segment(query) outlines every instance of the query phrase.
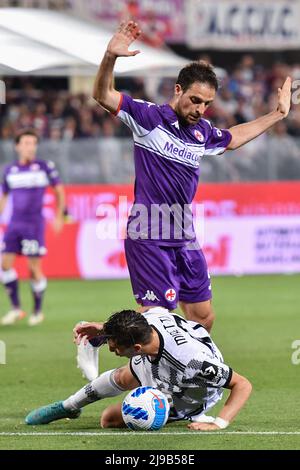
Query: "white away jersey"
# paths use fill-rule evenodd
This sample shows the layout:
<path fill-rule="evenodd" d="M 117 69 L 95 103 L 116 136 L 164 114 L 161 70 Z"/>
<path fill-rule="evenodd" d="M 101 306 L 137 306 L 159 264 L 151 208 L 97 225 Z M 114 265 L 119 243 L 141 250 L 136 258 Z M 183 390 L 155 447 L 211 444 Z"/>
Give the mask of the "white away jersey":
<path fill-rule="evenodd" d="M 178 419 L 187 418 L 201 413 L 215 405 L 222 397 L 222 389 L 227 387 L 232 377 L 232 369 L 224 363 L 221 353 L 211 339 L 206 329 L 196 322 L 186 320 L 178 315 L 171 313 L 166 309 L 160 307 L 151 309 L 143 315 L 158 334 L 160 339 L 160 346 L 159 353 L 153 362 L 149 356 L 143 355 L 136 356 L 129 361 L 132 373 L 143 386 L 151 386 L 157 388 L 172 398 L 175 410 L 172 418 Z"/>

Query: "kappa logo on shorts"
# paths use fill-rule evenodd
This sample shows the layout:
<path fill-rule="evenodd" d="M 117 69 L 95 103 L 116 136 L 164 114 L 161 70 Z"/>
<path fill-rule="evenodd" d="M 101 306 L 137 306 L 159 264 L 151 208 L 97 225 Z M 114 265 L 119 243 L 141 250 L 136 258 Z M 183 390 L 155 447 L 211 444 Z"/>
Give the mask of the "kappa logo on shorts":
<path fill-rule="evenodd" d="M 176 300 L 176 291 L 172 288 L 168 289 L 165 293 L 165 297 L 167 301 L 171 302 L 175 300 Z"/>
<path fill-rule="evenodd" d="M 146 294 L 145 295 L 142 299 L 142 300 L 155 301 L 159 301 L 159 300 L 153 291 L 147 290 Z"/>

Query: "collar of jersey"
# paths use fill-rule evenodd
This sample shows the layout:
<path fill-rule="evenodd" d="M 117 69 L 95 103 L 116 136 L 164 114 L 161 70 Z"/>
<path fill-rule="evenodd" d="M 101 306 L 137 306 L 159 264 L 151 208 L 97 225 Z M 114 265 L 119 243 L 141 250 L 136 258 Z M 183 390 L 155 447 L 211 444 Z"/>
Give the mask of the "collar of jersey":
<path fill-rule="evenodd" d="M 147 358 L 151 364 L 158 364 L 161 358 L 163 352 L 164 346 L 164 341 L 163 337 L 157 328 L 153 325 L 151 325 L 151 326 L 157 333 L 159 337 L 160 344 L 159 346 L 159 350 L 157 355 L 154 360 L 150 360 L 149 356 L 147 354 Z"/>

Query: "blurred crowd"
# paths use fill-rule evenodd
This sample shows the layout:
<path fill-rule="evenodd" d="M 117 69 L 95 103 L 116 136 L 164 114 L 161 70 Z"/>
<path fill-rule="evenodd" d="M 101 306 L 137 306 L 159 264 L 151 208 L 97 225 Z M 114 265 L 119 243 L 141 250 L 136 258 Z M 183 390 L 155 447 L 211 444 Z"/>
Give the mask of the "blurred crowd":
<path fill-rule="evenodd" d="M 31 80 L 26 78 L 21 83 L 18 88 L 13 88 L 6 78 L 7 98 L 7 105 L 2 107 L 0 119 L 0 130 L 2 139 L 10 139 L 20 130 L 27 127 L 34 127 L 42 138 L 47 138 L 55 140 L 72 140 L 77 138 L 98 137 L 107 136 L 126 137 L 131 134 L 116 120 L 111 116 L 103 111 L 89 96 L 82 94 L 73 95 L 67 91 L 46 90 L 38 89 Z M 255 64 L 252 55 L 245 55 L 237 66 L 231 71 L 226 71 L 222 75 L 221 86 L 214 103 L 207 112 L 206 117 L 212 120 L 217 127 L 226 128 L 252 120 L 276 108 L 278 88 L 281 87 L 286 77 L 290 74 L 294 80 L 300 79 L 300 63 L 292 66 L 281 63 L 276 63 L 270 68 Z M 167 102 L 173 94 L 174 80 L 166 78 L 157 81 L 153 86 L 153 80 L 139 79 L 118 80 L 117 87 L 122 90 L 129 93 L 135 98 L 161 103 Z M 300 137 L 300 106 L 294 103 L 289 116 L 285 123 L 284 129 L 288 135 Z M 283 125 L 273 130 L 282 134 Z M 206 61 L 211 60 L 205 56 Z"/>
<path fill-rule="evenodd" d="M 42 139 L 54 144 L 78 142 L 78 139 L 98 142 L 98 146 L 102 144 L 108 145 L 110 137 L 110 145 L 115 148 L 114 138 L 131 138 L 131 131 L 115 117 L 102 110 L 90 96 L 83 94 L 74 94 L 60 88 L 39 87 L 29 78 L 20 79 L 18 86 L 14 85 L 12 79 L 6 78 L 7 104 L 1 107 L 0 120 L 0 134 L 2 145 L 11 141 L 16 133 L 25 128 L 31 127 L 35 129 Z M 295 81 L 300 79 L 300 64 L 291 65 L 276 63 L 270 67 L 255 64 L 252 55 L 245 55 L 232 70 L 221 71 L 220 89 L 213 105 L 209 108 L 205 117 L 221 128 L 226 128 L 252 120 L 276 108 L 278 89 L 281 85 L 289 74 Z M 222 166 L 220 180 L 258 179 L 259 173 L 263 179 L 289 179 L 300 178 L 300 107 L 294 98 L 300 98 L 300 93 L 295 90 L 291 111 L 288 118 L 278 123 L 268 132 L 238 151 L 228 153 L 226 160 L 226 167 Z M 160 80 L 135 78 L 117 79 L 116 85 L 118 89 L 128 93 L 135 98 L 160 103 L 168 102 L 173 93 L 174 79 L 166 78 Z M 213 162 L 203 164 L 203 177 L 208 180 L 217 178 L 218 166 L 212 169 Z M 107 181 L 110 177 L 110 170 L 107 170 Z M 203 57 L 206 61 L 210 61 L 210 57 Z"/>

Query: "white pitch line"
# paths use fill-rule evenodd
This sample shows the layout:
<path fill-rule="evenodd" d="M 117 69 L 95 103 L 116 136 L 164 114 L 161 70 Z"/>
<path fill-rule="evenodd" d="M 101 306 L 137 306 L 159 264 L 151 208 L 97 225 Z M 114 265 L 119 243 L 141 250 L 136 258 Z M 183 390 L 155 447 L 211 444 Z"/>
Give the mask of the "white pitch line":
<path fill-rule="evenodd" d="M 210 431 L 200 431 L 166 432 L 135 432 L 129 431 L 127 432 L 0 432 L 0 436 L 17 436 L 21 437 L 26 436 L 74 436 L 82 437 L 87 436 L 122 436 L 133 437 L 139 435 L 146 435 L 149 437 L 161 436 L 190 435 L 196 436 L 207 435 L 276 435 L 280 436 L 283 435 L 300 435 L 300 431 L 289 432 L 281 431 L 228 431 L 222 432 Z"/>

